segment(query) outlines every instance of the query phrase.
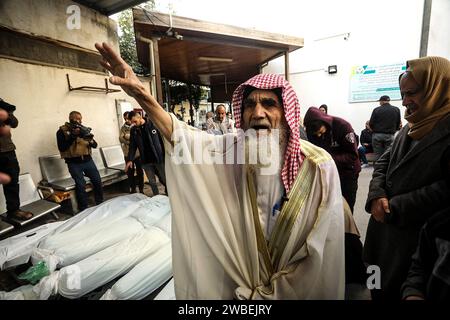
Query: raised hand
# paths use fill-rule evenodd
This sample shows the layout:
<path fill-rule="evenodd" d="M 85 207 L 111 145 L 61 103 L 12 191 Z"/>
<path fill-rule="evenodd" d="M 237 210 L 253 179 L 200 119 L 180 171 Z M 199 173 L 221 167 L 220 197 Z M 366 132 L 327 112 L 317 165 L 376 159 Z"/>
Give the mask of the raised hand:
<path fill-rule="evenodd" d="M 102 56 L 100 63 L 103 67 L 113 74 L 113 75 L 109 80 L 112 84 L 121 86 L 122 89 L 129 95 L 134 98 L 144 110 L 163 136 L 167 139 L 171 139 L 172 131 L 172 121 L 170 115 L 165 111 L 154 97 L 147 91 L 145 87 L 135 74 L 132 69 L 110 46 L 105 43 L 100 44 L 96 42 L 95 46 L 96 48 Z"/>
<path fill-rule="evenodd" d="M 152 97 L 144 91 L 146 91 L 142 83 L 135 74 L 132 69 L 108 44 L 104 43 L 100 44 L 96 42 L 95 46 L 103 58 L 100 62 L 103 67 L 113 74 L 113 75 L 109 80 L 112 84 L 121 86 L 122 89 L 129 95 L 137 99 L 143 97 L 143 95 L 148 95 L 148 97 Z"/>

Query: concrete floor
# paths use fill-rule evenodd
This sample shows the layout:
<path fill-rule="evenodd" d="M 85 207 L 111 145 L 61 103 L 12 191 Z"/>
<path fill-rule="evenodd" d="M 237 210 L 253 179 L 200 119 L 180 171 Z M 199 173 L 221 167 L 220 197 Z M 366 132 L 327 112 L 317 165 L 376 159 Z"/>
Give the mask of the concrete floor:
<path fill-rule="evenodd" d="M 368 223 L 370 216 L 365 210 L 365 205 L 367 197 L 370 180 L 371 180 L 373 171 L 373 166 L 366 167 L 368 168 L 363 168 L 360 174 L 358 182 L 358 188 L 355 206 L 354 209 L 354 215 L 355 223 L 357 224 L 359 231 L 361 235 L 361 240 L 363 244 L 364 244 Z"/>

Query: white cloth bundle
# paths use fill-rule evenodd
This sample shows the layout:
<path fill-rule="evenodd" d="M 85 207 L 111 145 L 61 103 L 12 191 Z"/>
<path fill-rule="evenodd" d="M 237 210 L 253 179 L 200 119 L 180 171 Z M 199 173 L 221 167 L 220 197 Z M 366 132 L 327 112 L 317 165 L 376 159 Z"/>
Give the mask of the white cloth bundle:
<path fill-rule="evenodd" d="M 31 285 L 25 285 L 8 292 L 0 291 L 0 300 L 36 300 L 39 298 L 33 290 L 35 288 Z"/>
<path fill-rule="evenodd" d="M 174 283 L 174 279 L 172 278 L 159 293 L 155 298 L 154 300 L 176 300 L 175 293 Z"/>
<path fill-rule="evenodd" d="M 32 253 L 32 260 L 34 264 L 40 261 L 45 261 L 51 273 L 58 267 L 63 267 L 75 263 L 125 239 L 132 237 L 144 229 L 141 223 L 136 219 L 132 217 L 127 217 L 110 224 L 105 224 L 94 222 L 92 224 L 51 236 L 44 240 Z"/>
<path fill-rule="evenodd" d="M 64 221 L 56 222 L 46 224 L 14 236 L 0 241 L 0 270 L 27 263 L 33 250 L 39 241 L 50 233 L 55 229 L 64 223 Z"/>
<path fill-rule="evenodd" d="M 170 206 L 168 197 L 164 196 L 156 196 L 152 198 L 148 198 L 142 195 L 138 196 L 134 194 L 115 198 L 111 201 L 96 207 L 89 215 L 79 220 L 77 216 L 68 220 L 69 230 L 65 224 L 59 228 L 51 235 L 44 239 L 33 252 L 32 257 L 33 265 L 40 261 L 45 261 L 51 273 L 58 267 L 63 267 L 77 262 L 122 240 L 130 237 L 138 233 L 145 227 L 152 226 L 162 218 L 170 213 Z M 86 214 L 85 210 L 82 215 Z"/>
<path fill-rule="evenodd" d="M 165 232 L 155 227 L 151 227 L 142 231 L 138 234 L 128 239 L 122 241 L 99 252 L 75 264 L 63 268 L 42 279 L 35 287 L 34 291 L 39 295 L 40 299 L 47 299 L 52 294 L 58 293 L 63 296 L 72 299 L 78 298 L 100 286 L 126 273 L 145 258 L 169 243 L 170 239 Z"/>
<path fill-rule="evenodd" d="M 120 279 L 102 296 L 101 300 L 139 300 L 146 297 L 172 277 L 172 264 L 171 243 L 169 242 L 152 254 L 151 254 Z"/>

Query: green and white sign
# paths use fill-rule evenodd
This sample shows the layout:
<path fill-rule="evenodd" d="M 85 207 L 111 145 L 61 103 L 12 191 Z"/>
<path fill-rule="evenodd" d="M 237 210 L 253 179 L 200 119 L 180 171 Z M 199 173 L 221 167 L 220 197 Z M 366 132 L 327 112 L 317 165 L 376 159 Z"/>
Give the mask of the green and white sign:
<path fill-rule="evenodd" d="M 400 100 L 401 98 L 398 80 L 399 75 L 406 70 L 406 63 L 396 63 L 398 64 L 380 65 L 361 65 L 352 67 L 351 73 L 350 84 L 349 101 L 350 103 L 361 102 L 367 102 L 378 101 L 381 95 L 386 95 L 390 96 L 391 100 Z"/>

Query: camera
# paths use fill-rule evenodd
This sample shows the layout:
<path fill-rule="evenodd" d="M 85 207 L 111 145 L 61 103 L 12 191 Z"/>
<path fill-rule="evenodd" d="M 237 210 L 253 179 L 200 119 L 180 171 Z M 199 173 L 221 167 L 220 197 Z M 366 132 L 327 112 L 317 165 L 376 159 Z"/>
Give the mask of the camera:
<path fill-rule="evenodd" d="M 94 135 L 91 132 L 92 128 L 84 126 L 81 124 L 74 122 L 76 123 L 70 123 L 70 130 L 72 131 L 76 129 L 80 129 L 80 134 L 78 135 L 82 138 L 87 139 L 92 139 Z"/>

